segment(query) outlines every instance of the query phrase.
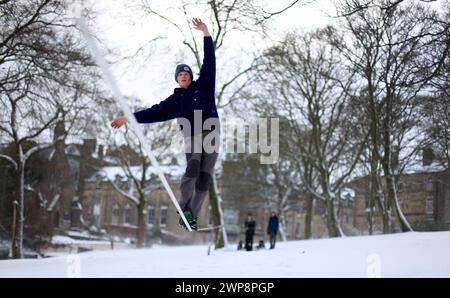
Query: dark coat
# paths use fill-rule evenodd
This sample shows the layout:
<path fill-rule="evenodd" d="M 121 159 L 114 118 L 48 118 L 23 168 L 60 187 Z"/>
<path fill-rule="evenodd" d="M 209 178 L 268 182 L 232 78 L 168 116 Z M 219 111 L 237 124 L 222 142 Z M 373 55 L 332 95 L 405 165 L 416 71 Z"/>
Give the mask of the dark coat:
<path fill-rule="evenodd" d="M 254 235 L 255 231 L 256 224 L 255 220 L 251 219 L 253 220 L 246 220 L 245 224 L 246 234 L 247 235 Z"/>
<path fill-rule="evenodd" d="M 190 135 L 201 133 L 203 125 L 206 119 L 211 118 L 216 119 L 215 123 L 218 123 L 219 118 L 215 101 L 215 89 L 216 69 L 215 52 L 212 37 L 204 37 L 204 58 L 199 77 L 197 81 L 193 81 L 187 89 L 180 88 L 176 88 L 173 94 L 163 101 L 158 104 L 152 106 L 151 108 L 134 113 L 138 123 L 150 123 L 161 122 L 177 118 L 179 121 L 181 130 L 183 122 L 179 118 L 187 119 L 191 127 Z M 202 110 L 202 126 L 194 131 L 194 110 Z M 184 135 L 189 135 L 189 131 L 183 131 Z M 216 127 L 212 127 L 214 130 Z"/>
<path fill-rule="evenodd" d="M 279 221 L 277 216 L 275 215 L 276 216 L 271 216 L 269 220 L 268 228 L 267 230 L 268 234 L 275 233 L 279 232 L 278 231 L 279 225 Z"/>

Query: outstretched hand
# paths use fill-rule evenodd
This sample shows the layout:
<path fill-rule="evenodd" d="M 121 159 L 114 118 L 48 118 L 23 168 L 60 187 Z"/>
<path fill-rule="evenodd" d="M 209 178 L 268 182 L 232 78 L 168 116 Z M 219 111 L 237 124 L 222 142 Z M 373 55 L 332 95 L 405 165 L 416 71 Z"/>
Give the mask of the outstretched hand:
<path fill-rule="evenodd" d="M 113 120 L 113 122 L 111 124 L 112 127 L 116 129 L 120 128 L 121 127 L 127 123 L 128 121 L 128 119 L 124 116 L 120 117 L 119 117 Z"/>
<path fill-rule="evenodd" d="M 192 21 L 195 29 L 203 32 L 205 36 L 210 36 L 210 34 L 208 28 L 206 24 L 202 22 L 202 20 L 198 18 L 193 18 L 193 20 Z"/>

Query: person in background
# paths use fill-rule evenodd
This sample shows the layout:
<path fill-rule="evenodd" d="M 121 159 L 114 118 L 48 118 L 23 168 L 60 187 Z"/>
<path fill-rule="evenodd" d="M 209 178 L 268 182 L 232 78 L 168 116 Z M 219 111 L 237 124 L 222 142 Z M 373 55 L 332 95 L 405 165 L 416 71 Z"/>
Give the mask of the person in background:
<path fill-rule="evenodd" d="M 255 232 L 256 223 L 254 219 L 253 218 L 251 213 L 248 213 L 248 216 L 246 221 L 245 222 L 245 237 L 246 235 L 245 243 L 245 247 L 247 251 L 251 251 L 253 248 L 253 239 Z"/>
<path fill-rule="evenodd" d="M 279 221 L 277 216 L 275 212 L 272 212 L 270 217 L 269 220 L 267 231 L 268 235 L 269 233 L 270 243 L 270 249 L 274 249 L 275 247 L 276 240 L 279 226 Z"/>

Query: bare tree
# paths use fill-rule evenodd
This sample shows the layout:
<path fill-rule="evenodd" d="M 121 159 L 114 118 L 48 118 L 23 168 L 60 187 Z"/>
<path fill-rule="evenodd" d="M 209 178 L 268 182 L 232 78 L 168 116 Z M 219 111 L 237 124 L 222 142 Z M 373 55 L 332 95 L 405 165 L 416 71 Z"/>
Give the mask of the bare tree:
<path fill-rule="evenodd" d="M 411 0 L 385 0 L 381 1 L 377 0 L 353 0 L 349 1 L 345 0 L 334 0 L 337 6 L 349 5 L 347 10 L 339 12 L 339 16 L 347 17 L 365 10 L 376 8 L 383 10 L 389 10 L 394 8 L 400 5 L 405 2 L 409 1 Z M 427 3 L 438 2 L 438 0 L 416 0 L 423 3 Z"/>
<path fill-rule="evenodd" d="M 420 114 L 423 118 L 418 124 L 421 129 L 425 132 L 425 137 L 420 147 L 421 150 L 431 150 L 436 161 L 437 161 L 444 167 L 448 169 L 450 166 L 450 106 L 449 108 L 450 98 L 444 93 L 437 93 L 435 96 L 423 98 Z"/>
<path fill-rule="evenodd" d="M 410 136 L 417 107 L 417 95 L 426 87 L 430 80 L 439 74 L 449 50 L 448 33 L 449 24 L 442 20 L 438 13 L 424 4 L 399 1 L 372 1 L 369 7 L 355 10 L 355 7 L 363 7 L 365 1 L 340 1 L 339 14 L 345 16 L 344 23 L 349 35 L 343 38 L 334 39 L 333 43 L 353 65 L 365 85 L 362 96 L 367 99 L 364 109 L 370 133 L 370 174 L 371 178 L 370 191 L 371 201 L 377 199 L 383 212 L 384 233 L 392 232 L 392 211 L 399 223 L 402 231 L 409 231 L 411 228 L 400 207 L 397 196 L 395 177 L 399 172 L 398 163 L 392 161 L 396 156 L 409 155 L 406 149 L 417 136 Z M 386 184 L 386 194 L 380 196 L 379 165 L 382 170 Z M 347 37 L 351 43 L 344 43 Z M 432 60 L 430 53 L 436 54 Z"/>
<path fill-rule="evenodd" d="M 430 86 L 434 91 L 434 95 L 430 97 L 426 97 L 422 104 L 422 112 L 418 114 L 424 115 L 424 120 L 419 124 L 426 133 L 426 137 L 422 147 L 429 147 L 433 149 L 437 158 L 443 166 L 450 167 L 450 113 L 449 109 L 450 103 L 450 55 L 447 54 L 441 69 L 439 73 L 431 79 Z M 430 59 L 440 60 L 442 49 L 446 47 L 450 42 L 450 38 L 447 34 L 447 38 L 440 43 L 434 43 L 434 49 L 432 50 Z M 442 19 L 442 25 L 447 19 L 447 25 L 450 18 L 450 2 L 443 6 Z"/>
<path fill-rule="evenodd" d="M 286 223 L 285 216 L 286 212 L 293 210 L 295 206 L 298 207 L 298 198 L 295 197 L 299 195 L 299 187 L 298 183 L 299 179 L 298 174 L 295 168 L 295 164 L 288 160 L 280 160 L 276 163 L 267 166 L 269 171 L 266 176 L 266 187 L 261 187 L 261 190 L 267 190 L 260 193 L 261 197 L 265 198 L 269 206 L 271 206 L 273 210 L 277 212 L 279 218 L 280 228 L 280 234 L 284 242 L 287 238 L 286 231 Z"/>
<path fill-rule="evenodd" d="M 264 100 L 276 108 L 276 113 L 288 119 L 297 138 L 292 145 L 292 153 L 302 165 L 305 161 L 311 168 L 304 168 L 300 169 L 305 186 L 315 198 L 323 201 L 326 206 L 326 221 L 330 237 L 335 237 L 343 235 L 337 216 L 338 192 L 352 172 L 359 158 L 365 139 L 354 142 L 349 138 L 351 130 L 343 129 L 341 123 L 344 117 L 344 109 L 350 94 L 353 81 L 352 72 L 346 68 L 342 58 L 333 47 L 328 44 L 323 36 L 323 31 L 318 31 L 314 33 L 290 33 L 280 44 L 269 49 L 263 57 L 266 68 L 261 69 L 264 76 L 260 78 L 266 92 L 260 100 Z M 317 174 L 317 180 L 311 177 L 311 169 Z M 318 181 L 318 186 L 313 182 Z"/>
<path fill-rule="evenodd" d="M 135 206 L 137 212 L 138 218 L 137 247 L 143 247 L 145 243 L 146 222 L 145 217 L 150 194 L 156 190 L 161 189 L 163 186 L 150 162 L 144 153 L 144 149 L 138 138 L 127 128 L 123 132 L 119 131 L 116 133 L 120 135 L 119 139 L 126 140 L 126 145 L 119 146 L 116 141 L 117 135 L 110 138 L 112 141 L 110 145 L 110 149 L 115 150 L 114 159 L 122 168 L 127 180 L 127 184 L 123 185 L 121 181 L 109 180 L 114 189 Z M 169 132 L 170 126 L 163 124 L 159 124 L 156 128 L 148 129 L 144 129 L 144 135 L 151 140 L 152 146 L 152 151 L 158 152 L 158 156 L 163 159 L 167 164 L 169 149 L 172 141 L 166 137 L 173 132 Z M 127 154 L 130 150 L 137 154 Z"/>
<path fill-rule="evenodd" d="M 12 248 L 14 258 L 21 258 L 23 254 L 22 242 L 23 238 L 24 212 L 24 173 L 27 161 L 33 154 L 52 145 L 43 141 L 48 140 L 51 135 L 51 130 L 64 113 L 64 107 L 70 107 L 74 99 L 72 92 L 75 88 L 74 85 L 76 74 L 82 74 L 81 69 L 87 70 L 93 65 L 75 37 L 73 27 L 66 17 L 64 3 L 50 0 L 30 1 L 4 1 L 0 3 L 0 23 L 2 27 L 0 38 L 0 102 L 1 108 L 0 131 L 7 142 L 13 144 L 14 154 L 10 156 L 1 155 L 0 157 L 8 161 L 14 170 L 14 219 L 12 225 Z M 40 140 L 41 144 L 25 151 L 23 144 L 31 140 Z"/>

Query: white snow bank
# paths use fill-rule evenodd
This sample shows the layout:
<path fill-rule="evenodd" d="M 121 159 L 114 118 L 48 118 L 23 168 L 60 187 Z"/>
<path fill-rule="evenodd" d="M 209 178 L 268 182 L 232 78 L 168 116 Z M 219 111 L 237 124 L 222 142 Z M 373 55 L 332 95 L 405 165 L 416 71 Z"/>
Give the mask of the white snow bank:
<path fill-rule="evenodd" d="M 207 246 L 155 247 L 151 249 L 92 252 L 76 255 L 81 277 L 152 277 L 164 278 L 171 277 L 184 278 L 188 277 L 199 278 L 207 277 L 214 278 L 228 278 L 239 277 L 243 278 L 310 277 L 450 277 L 450 255 L 448 251 L 450 244 L 450 232 L 415 233 L 316 240 L 277 243 L 275 250 L 237 251 L 229 247 L 223 250 L 213 251 L 211 255 L 207 256 Z M 74 256 L 34 260 L 14 260 L 0 261 L 0 277 L 65 277 L 74 259 Z"/>
<path fill-rule="evenodd" d="M 98 240 L 100 241 L 86 240 L 78 240 L 65 236 L 53 236 L 51 242 L 54 245 L 66 246 L 75 245 L 85 245 L 104 244 L 108 244 L 109 246 L 110 241 L 104 241 Z"/>

